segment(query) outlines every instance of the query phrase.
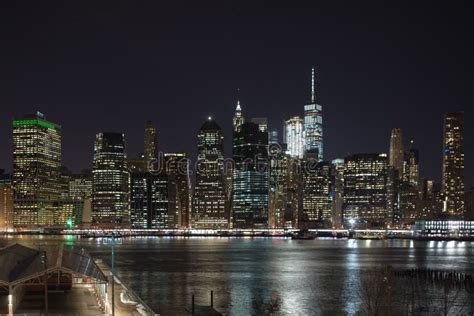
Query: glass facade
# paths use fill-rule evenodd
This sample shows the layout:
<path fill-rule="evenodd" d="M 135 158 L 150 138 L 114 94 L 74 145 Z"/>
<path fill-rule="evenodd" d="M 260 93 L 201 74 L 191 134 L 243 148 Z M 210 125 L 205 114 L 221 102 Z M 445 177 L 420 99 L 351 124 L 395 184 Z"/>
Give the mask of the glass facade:
<path fill-rule="evenodd" d="M 175 183 L 163 172 L 157 175 L 149 173 L 135 173 L 131 175 L 131 227 L 135 229 L 161 229 L 176 228 L 175 205 L 176 201 L 170 193 L 174 188 Z"/>
<path fill-rule="evenodd" d="M 287 146 L 286 152 L 291 158 L 295 158 L 302 159 L 304 155 L 305 146 L 304 127 L 304 123 L 302 118 L 295 116 L 286 121 L 284 125 L 284 140 Z"/>
<path fill-rule="evenodd" d="M 316 153 L 319 161 L 323 161 L 323 125 L 322 106 L 316 103 L 312 103 L 304 106 L 304 116 L 305 148 L 306 152 Z"/>
<path fill-rule="evenodd" d="M 105 228 L 126 228 L 130 226 L 130 174 L 127 165 L 127 159 L 125 141 L 124 135 L 120 133 L 98 133 L 96 137 L 94 149 L 93 172 L 92 218 L 94 227 Z"/>
<path fill-rule="evenodd" d="M 400 178 L 403 176 L 404 157 L 404 153 L 403 134 L 402 129 L 398 128 L 393 128 L 391 133 L 390 148 L 389 165 L 394 168 L 397 172 L 397 177 Z"/>
<path fill-rule="evenodd" d="M 175 202 L 176 210 L 174 215 L 175 219 L 174 226 L 177 228 L 186 228 L 190 227 L 190 219 L 191 195 L 190 197 L 191 188 L 189 159 L 187 153 L 165 153 L 164 155 L 166 168 L 165 169 L 168 176 L 172 178 L 175 184 Z"/>
<path fill-rule="evenodd" d="M 199 130 L 197 136 L 198 155 L 196 175 L 196 183 L 193 202 L 192 227 L 199 229 L 228 228 L 229 225 L 226 207 L 226 200 L 224 184 L 224 163 L 223 140 L 223 132 L 219 125 L 210 117 L 202 126 Z"/>
<path fill-rule="evenodd" d="M 144 160 L 145 170 L 149 170 L 150 164 L 153 160 L 158 158 L 158 137 L 156 128 L 151 121 L 147 121 L 146 124 L 144 134 Z"/>
<path fill-rule="evenodd" d="M 442 185 L 445 205 L 443 212 L 450 216 L 460 218 L 464 216 L 464 141 L 464 115 L 461 111 L 457 113 L 448 113 L 445 118 L 444 131 L 443 173 L 443 183 Z"/>
<path fill-rule="evenodd" d="M 378 228 L 385 227 L 389 221 L 387 209 L 387 192 L 386 188 L 388 160 L 386 154 L 356 154 L 345 158 L 344 175 L 344 193 L 343 214 L 345 226 L 350 228 L 353 222 L 357 227 L 366 228 Z"/>
<path fill-rule="evenodd" d="M 307 166 L 304 169 L 303 182 L 303 222 L 308 226 L 316 228 L 322 228 L 324 227 L 331 228 L 333 219 L 332 212 L 332 198 L 331 193 L 334 181 L 332 177 L 331 164 L 326 162 L 321 162 L 312 168 Z"/>
<path fill-rule="evenodd" d="M 50 226 L 54 225 L 55 209 L 54 202 L 61 197 L 60 182 L 61 156 L 61 130 L 60 126 L 47 121 L 44 115 L 39 112 L 33 115 L 28 115 L 23 119 L 13 120 L 13 177 L 14 199 L 14 213 L 13 218 L 14 226 L 19 227 Z"/>
<path fill-rule="evenodd" d="M 268 222 L 269 171 L 268 166 L 268 133 L 262 130 L 259 125 L 251 122 L 247 122 L 242 124 L 240 132 L 233 133 L 233 158 L 235 163 L 235 167 L 233 171 L 233 193 L 232 206 L 233 228 L 268 228 Z"/>

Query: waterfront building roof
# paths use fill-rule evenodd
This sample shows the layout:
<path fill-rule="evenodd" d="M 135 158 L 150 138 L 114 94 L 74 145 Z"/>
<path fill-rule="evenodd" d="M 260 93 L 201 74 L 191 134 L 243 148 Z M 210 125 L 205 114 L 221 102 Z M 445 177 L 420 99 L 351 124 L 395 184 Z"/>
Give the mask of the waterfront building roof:
<path fill-rule="evenodd" d="M 9 286 L 14 286 L 42 276 L 46 273 L 61 272 L 74 274 L 95 279 L 98 283 L 107 283 L 107 278 L 88 253 L 83 250 L 71 249 L 65 249 L 62 245 L 51 249 L 49 248 L 42 251 L 24 246 L 16 243 L 0 249 L 0 265 L 3 269 L 0 269 L 0 285 Z"/>

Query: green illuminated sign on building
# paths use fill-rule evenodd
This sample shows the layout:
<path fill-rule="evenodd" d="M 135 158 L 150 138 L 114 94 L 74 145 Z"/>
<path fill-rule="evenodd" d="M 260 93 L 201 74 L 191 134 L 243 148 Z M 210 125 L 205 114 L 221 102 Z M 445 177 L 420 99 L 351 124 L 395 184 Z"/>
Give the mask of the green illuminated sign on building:
<path fill-rule="evenodd" d="M 27 119 L 25 120 L 13 120 L 12 125 L 13 123 L 13 126 L 32 125 L 37 125 L 45 127 L 51 129 L 56 129 L 56 125 L 42 120 L 36 119 Z"/>

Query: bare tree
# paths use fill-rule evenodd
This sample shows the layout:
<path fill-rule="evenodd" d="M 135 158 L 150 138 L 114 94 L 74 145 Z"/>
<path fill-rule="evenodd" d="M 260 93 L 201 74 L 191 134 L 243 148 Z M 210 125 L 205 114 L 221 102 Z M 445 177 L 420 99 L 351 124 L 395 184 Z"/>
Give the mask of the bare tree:
<path fill-rule="evenodd" d="M 360 298 L 361 304 L 359 314 L 370 316 L 381 315 L 384 304 L 384 301 L 386 297 L 386 286 L 387 288 L 385 272 L 381 269 L 374 269 L 362 273 L 357 292 Z"/>

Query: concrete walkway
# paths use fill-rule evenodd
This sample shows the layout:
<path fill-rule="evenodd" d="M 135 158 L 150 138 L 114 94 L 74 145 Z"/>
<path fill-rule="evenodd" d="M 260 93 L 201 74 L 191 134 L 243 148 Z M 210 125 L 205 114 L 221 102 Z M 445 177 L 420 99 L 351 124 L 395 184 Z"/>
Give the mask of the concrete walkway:
<path fill-rule="evenodd" d="M 126 316 L 130 315 L 133 316 L 154 315 L 158 315 L 150 311 L 152 310 L 147 311 L 139 308 L 139 303 L 126 303 L 122 301 L 121 297 L 121 293 L 123 293 L 127 296 L 130 291 L 121 284 L 117 276 L 116 275 L 114 284 L 115 296 L 114 303 L 115 301 L 115 316 Z M 112 278 L 112 274 L 110 268 L 102 260 L 97 260 L 96 263 L 105 275 L 111 280 Z M 107 290 L 108 296 L 108 307 L 111 308 L 112 290 L 112 286 L 109 282 Z M 111 315 L 111 310 L 108 310 L 108 314 Z M 146 305 L 144 309 L 149 309 Z"/>
<path fill-rule="evenodd" d="M 74 287 L 70 292 L 60 293 L 48 292 L 48 303 L 49 315 L 73 315 L 82 316 L 99 315 L 103 314 L 91 289 L 84 287 Z M 44 312 L 44 294 L 26 294 L 14 314 L 27 315 L 42 315 Z"/>

